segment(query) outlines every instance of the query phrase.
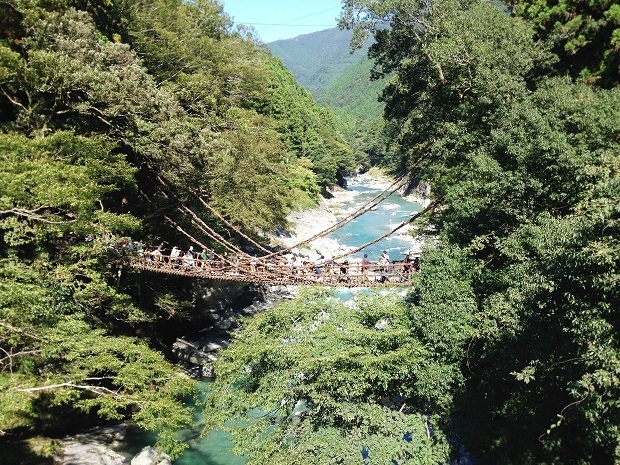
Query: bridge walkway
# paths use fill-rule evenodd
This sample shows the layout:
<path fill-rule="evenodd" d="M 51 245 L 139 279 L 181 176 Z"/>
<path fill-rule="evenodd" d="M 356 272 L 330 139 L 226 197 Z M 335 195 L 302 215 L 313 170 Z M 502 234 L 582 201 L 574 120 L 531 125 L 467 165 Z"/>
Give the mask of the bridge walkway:
<path fill-rule="evenodd" d="M 324 263 L 320 265 L 308 264 L 301 264 L 294 266 L 281 262 L 273 262 L 260 260 L 252 261 L 243 260 L 238 263 L 216 260 L 202 260 L 196 259 L 161 257 L 155 260 L 147 256 L 132 259 L 132 267 L 151 272 L 205 279 L 228 281 L 251 282 L 256 284 L 277 285 L 319 285 L 335 287 L 385 287 L 410 285 L 410 279 L 414 271 L 411 263 L 395 262 L 388 264 L 373 263 L 363 267 L 361 262 Z"/>

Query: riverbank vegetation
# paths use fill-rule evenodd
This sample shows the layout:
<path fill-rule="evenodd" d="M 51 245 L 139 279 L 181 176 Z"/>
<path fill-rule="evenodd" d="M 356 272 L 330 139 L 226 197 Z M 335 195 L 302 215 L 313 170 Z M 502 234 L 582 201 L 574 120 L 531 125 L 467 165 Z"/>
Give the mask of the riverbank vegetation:
<path fill-rule="evenodd" d="M 240 450 L 250 454 L 253 463 L 286 463 L 287 456 L 314 463 L 445 463 L 465 448 L 482 463 L 527 464 L 611 464 L 620 462 L 620 348 L 619 344 L 620 94 L 617 71 L 619 22 L 615 3 L 541 5 L 516 1 L 514 12 L 483 1 L 442 0 L 421 4 L 401 0 L 375 1 L 346 1 L 340 24 L 355 29 L 354 40 L 361 45 L 372 31 L 376 40 L 370 49 L 377 76 L 390 78 L 382 94 L 386 118 L 393 131 L 393 166 L 425 177 L 442 205 L 427 218 L 437 229 L 441 245 L 425 253 L 410 296 L 405 303 L 363 302 L 347 314 L 329 299 L 300 301 L 303 311 L 272 312 L 248 323 L 216 369 L 220 377 L 207 409 L 208 414 L 244 415 L 253 408 L 264 408 L 248 428 L 230 428 Z"/>
<path fill-rule="evenodd" d="M 130 236 L 175 242 L 204 228 L 185 207 L 233 241 L 202 200 L 253 237 L 282 224 L 292 207 L 308 203 L 370 153 L 376 163 L 429 180 L 439 207 L 426 219 L 434 225 L 442 245 L 425 253 L 408 298 L 382 297 L 363 299 L 350 309 L 319 290 L 247 322 L 216 368 L 218 377 L 207 400 L 206 417 L 211 426 L 237 417 L 232 438 L 253 463 L 445 463 L 464 447 L 482 463 L 529 464 L 610 464 L 620 462 L 620 349 L 619 345 L 620 93 L 618 86 L 618 8 L 613 2 L 558 5 L 548 10 L 526 1 L 514 1 L 514 12 L 479 0 L 345 2 L 341 22 L 361 45 L 371 31 L 377 40 L 370 49 L 376 77 L 388 79 L 382 94 L 385 114 L 365 149 L 347 146 L 329 112 L 317 106 L 285 68 L 255 41 L 250 30 L 235 30 L 218 2 L 169 0 L 84 2 L 77 0 L 0 0 L 0 345 L 0 432 L 11 438 L 31 435 L 73 420 L 130 418 L 159 434 L 159 447 L 177 455 L 184 446 L 174 432 L 192 419 L 183 398 L 195 389 L 164 357 L 158 325 L 188 317 L 190 283 L 182 279 L 146 277 L 124 268 L 120 259 Z"/>

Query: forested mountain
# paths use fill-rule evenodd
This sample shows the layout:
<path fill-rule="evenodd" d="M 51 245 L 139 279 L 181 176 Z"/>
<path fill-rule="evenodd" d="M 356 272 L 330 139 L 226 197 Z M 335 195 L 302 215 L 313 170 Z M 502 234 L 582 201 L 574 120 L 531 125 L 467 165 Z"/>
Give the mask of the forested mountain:
<path fill-rule="evenodd" d="M 383 164 L 392 166 L 388 153 L 387 142 L 389 136 L 384 126 L 382 117 L 383 105 L 379 100 L 382 89 L 386 83 L 386 79 L 371 80 L 372 61 L 365 55 L 372 41 L 368 40 L 364 45 L 351 53 L 352 31 L 334 28 L 285 40 L 278 41 L 266 44 L 274 55 L 279 57 L 304 88 L 311 92 L 319 104 L 327 106 L 336 116 L 336 124 L 354 150 L 355 158 L 359 165 Z"/>
<path fill-rule="evenodd" d="M 320 97 L 319 102 L 335 110 L 340 110 L 355 118 L 364 119 L 373 119 L 382 115 L 384 105 L 378 100 L 386 80 L 371 80 L 371 70 L 374 63 L 367 57 L 362 57 L 359 61 L 341 75 L 330 86 L 326 88 L 324 94 Z"/>
<path fill-rule="evenodd" d="M 201 234 L 211 228 L 221 232 L 221 224 L 207 207 L 213 207 L 250 236 L 282 226 L 291 207 L 312 204 L 321 188 L 336 182 L 353 166 L 351 150 L 336 129 L 331 113 L 317 106 L 280 62 L 246 35 L 235 31 L 219 3 L 212 1 L 152 0 L 103 2 L 18 0 L 0 3 L 0 313 L 0 434 L 9 437 L 31 434 L 64 421 L 80 422 L 95 415 L 112 420 L 131 416 L 139 424 L 159 433 L 159 446 L 175 455 L 182 447 L 174 431 L 192 419 L 180 396 L 191 392 L 193 383 L 178 375 L 160 352 L 156 331 L 159 320 L 187 318 L 187 283 L 162 278 L 155 283 L 123 266 L 122 254 L 130 247 L 140 248 L 130 239 L 178 241 L 198 237 L 218 250 L 218 245 Z"/>
<path fill-rule="evenodd" d="M 353 32 L 336 28 L 331 29 L 303 35 L 290 39 L 276 41 L 266 44 L 272 54 L 280 58 L 297 79 L 298 83 L 310 92 L 317 100 L 321 102 L 326 89 L 337 80 L 352 67 L 356 65 L 366 54 L 367 46 L 351 53 L 350 44 Z"/>

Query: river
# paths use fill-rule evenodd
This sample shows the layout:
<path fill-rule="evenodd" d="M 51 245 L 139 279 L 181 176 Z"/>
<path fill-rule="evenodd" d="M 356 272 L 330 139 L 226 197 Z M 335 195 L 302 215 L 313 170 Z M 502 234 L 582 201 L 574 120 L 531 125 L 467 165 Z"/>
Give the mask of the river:
<path fill-rule="evenodd" d="M 415 213 L 421 210 L 421 206 L 394 193 L 375 208 L 327 236 L 343 246 L 356 248 L 384 234 L 408 219 Z M 189 447 L 180 458 L 174 461 L 174 465 L 240 465 L 245 463 L 245 459 L 229 452 L 232 445 L 228 435 L 220 431 L 212 431 L 203 437 L 199 436 L 202 429 L 202 413 L 197 406 L 195 414 L 195 427 L 182 433 Z M 409 249 L 417 253 L 418 244 L 398 231 L 393 237 L 386 238 L 353 255 L 353 258 L 361 259 L 366 252 L 372 261 L 377 261 L 383 251 L 387 251 L 391 260 L 401 260 Z M 382 191 L 384 186 L 374 182 L 362 181 L 357 178 L 351 178 L 348 189 L 347 202 L 339 204 L 341 214 L 352 212 Z M 147 432 L 134 431 L 128 434 L 125 446 L 121 452 L 132 455 L 137 454 L 143 447 L 154 443 L 154 436 Z M 364 291 L 361 289 L 341 289 L 337 291 L 339 298 L 346 300 L 352 298 L 353 294 Z M 208 383 L 202 383 L 202 389 L 208 389 Z"/>
<path fill-rule="evenodd" d="M 369 242 L 393 229 L 402 223 L 408 221 L 413 214 L 421 210 L 421 206 L 402 197 L 398 193 L 394 193 L 375 208 L 354 220 L 340 229 L 332 233 L 328 237 L 337 241 L 345 246 L 358 247 Z M 383 250 L 387 251 L 392 260 L 399 260 L 404 258 L 404 254 L 413 246 L 412 241 L 402 229 L 393 235 L 382 240 L 353 255 L 354 258 L 362 258 L 366 252 L 371 260 L 378 260 Z M 357 193 L 345 210 L 350 211 L 356 210 L 383 190 L 381 186 L 362 181 L 357 181 L 354 177 L 349 183 L 348 190 Z"/>

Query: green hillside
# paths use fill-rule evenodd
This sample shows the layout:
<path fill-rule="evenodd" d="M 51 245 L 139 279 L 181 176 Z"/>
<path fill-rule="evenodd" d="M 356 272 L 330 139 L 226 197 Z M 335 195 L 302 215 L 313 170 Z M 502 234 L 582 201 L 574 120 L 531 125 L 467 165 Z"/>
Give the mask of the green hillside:
<path fill-rule="evenodd" d="M 319 99 L 319 103 L 324 104 L 331 108 L 342 110 L 354 117 L 365 119 L 371 119 L 380 116 L 383 109 L 383 104 L 378 99 L 382 89 L 386 83 L 386 79 L 374 81 L 370 81 L 370 73 L 372 66 L 372 61 L 364 55 L 361 59 L 345 72 L 325 90 L 323 96 Z"/>
<path fill-rule="evenodd" d="M 292 39 L 275 41 L 266 45 L 273 54 L 282 59 L 287 68 L 295 75 L 299 84 L 308 90 L 316 99 L 320 100 L 326 89 L 340 78 L 347 71 L 358 63 L 360 59 L 366 55 L 367 47 L 350 54 L 349 45 L 352 35 L 351 31 L 341 30 L 337 28 L 333 28 L 313 33 L 299 36 Z"/>
<path fill-rule="evenodd" d="M 356 160 L 359 165 L 366 165 L 370 159 L 374 165 L 386 159 L 387 145 L 382 117 L 383 105 L 378 99 L 382 89 L 387 83 L 387 77 L 377 81 L 370 80 L 372 61 L 366 56 L 370 41 L 362 48 L 351 54 L 349 47 L 352 36 L 351 31 L 341 30 L 335 28 L 267 44 L 272 53 L 281 59 L 287 68 L 296 76 L 299 83 L 312 94 L 318 103 L 327 106 L 335 116 L 338 129 L 347 139 L 348 144 L 353 147 Z"/>

